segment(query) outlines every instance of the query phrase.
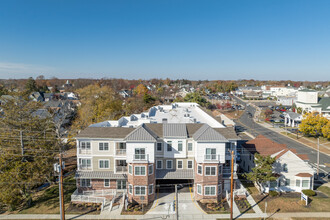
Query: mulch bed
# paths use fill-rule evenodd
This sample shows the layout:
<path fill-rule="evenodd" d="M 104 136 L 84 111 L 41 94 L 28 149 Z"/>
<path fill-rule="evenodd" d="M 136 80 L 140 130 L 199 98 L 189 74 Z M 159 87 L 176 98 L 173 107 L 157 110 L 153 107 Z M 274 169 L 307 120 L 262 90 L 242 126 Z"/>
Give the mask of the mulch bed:
<path fill-rule="evenodd" d="M 197 202 L 199 205 L 206 213 L 211 214 L 219 214 L 228 213 L 230 211 L 229 206 L 227 202 L 223 200 L 223 201 L 216 203 L 202 203 L 198 201 Z"/>
<path fill-rule="evenodd" d="M 145 203 L 143 206 L 143 211 L 142 208 L 142 204 L 132 203 L 128 204 L 127 209 L 126 211 L 124 206 L 123 209 L 121 213 L 123 215 L 143 215 L 149 211 L 153 204 L 153 202 L 150 203 L 146 205 Z"/>
<path fill-rule="evenodd" d="M 69 214 L 88 214 L 99 215 L 101 212 L 101 204 L 91 203 L 70 203 L 69 207 L 66 209 L 66 213 Z"/>
<path fill-rule="evenodd" d="M 235 201 L 241 213 L 247 212 L 250 213 L 254 213 L 254 211 L 249 203 L 246 198 L 239 198 L 235 199 Z"/>

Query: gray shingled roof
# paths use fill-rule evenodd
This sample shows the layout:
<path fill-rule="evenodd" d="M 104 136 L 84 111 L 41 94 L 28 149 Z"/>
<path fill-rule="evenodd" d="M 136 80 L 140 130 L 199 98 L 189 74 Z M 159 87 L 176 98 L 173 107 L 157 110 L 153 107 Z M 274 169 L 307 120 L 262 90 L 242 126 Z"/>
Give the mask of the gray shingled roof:
<path fill-rule="evenodd" d="M 196 141 L 203 141 L 207 142 L 218 141 L 223 141 L 227 142 L 228 141 L 225 137 L 215 130 L 208 125 L 206 124 L 205 124 L 193 135 L 193 139 Z"/>
<path fill-rule="evenodd" d="M 125 140 L 129 142 L 132 141 L 145 142 L 155 142 L 158 137 L 152 130 L 143 124 L 141 125 L 129 134 L 126 136 Z"/>
<path fill-rule="evenodd" d="M 114 174 L 114 172 L 110 171 L 76 171 L 75 178 L 82 178 L 91 179 L 95 178 L 110 179 L 126 179 L 127 177 L 127 175 L 125 174 Z"/>
<path fill-rule="evenodd" d="M 204 124 L 196 123 L 188 123 L 190 124 L 186 124 L 187 129 L 188 137 L 191 138 L 195 132 L 201 128 Z"/>
<path fill-rule="evenodd" d="M 187 131 L 186 124 L 172 123 L 170 124 L 163 124 L 163 137 L 166 138 L 186 138 L 187 136 Z"/>
<path fill-rule="evenodd" d="M 163 169 L 161 170 L 157 170 L 156 175 L 156 179 L 193 179 L 194 177 L 193 169 L 185 169 L 169 170 Z"/>
<path fill-rule="evenodd" d="M 88 127 L 83 130 L 77 135 L 75 136 L 78 138 L 120 138 L 124 139 L 128 134 L 134 130 L 136 130 L 134 128 L 118 127 Z"/>
<path fill-rule="evenodd" d="M 225 137 L 228 140 L 240 140 L 242 139 L 238 136 L 237 135 L 234 128 L 232 127 L 226 127 L 224 128 L 212 128 L 215 130 Z"/>

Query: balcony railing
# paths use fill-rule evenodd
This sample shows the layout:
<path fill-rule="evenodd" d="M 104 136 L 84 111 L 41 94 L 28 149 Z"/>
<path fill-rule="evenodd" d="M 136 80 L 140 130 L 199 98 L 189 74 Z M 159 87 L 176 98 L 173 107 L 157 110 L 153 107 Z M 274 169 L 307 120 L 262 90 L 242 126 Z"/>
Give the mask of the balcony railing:
<path fill-rule="evenodd" d="M 116 172 L 116 173 L 123 172 L 127 172 L 127 166 L 116 166 L 116 170 L 115 168 Z"/>
<path fill-rule="evenodd" d="M 92 167 L 90 166 L 79 165 L 78 168 L 80 170 L 92 170 Z"/>
<path fill-rule="evenodd" d="M 79 154 L 91 154 L 91 149 L 83 149 L 79 148 L 78 150 Z"/>
<path fill-rule="evenodd" d="M 148 154 L 134 154 L 133 156 L 133 160 L 140 160 L 138 161 L 148 160 Z"/>
<path fill-rule="evenodd" d="M 116 149 L 116 155 L 119 156 L 125 156 L 126 154 L 126 149 Z"/>
<path fill-rule="evenodd" d="M 207 161 L 219 161 L 220 159 L 220 155 L 218 154 L 208 154 L 204 155 L 204 160 Z"/>

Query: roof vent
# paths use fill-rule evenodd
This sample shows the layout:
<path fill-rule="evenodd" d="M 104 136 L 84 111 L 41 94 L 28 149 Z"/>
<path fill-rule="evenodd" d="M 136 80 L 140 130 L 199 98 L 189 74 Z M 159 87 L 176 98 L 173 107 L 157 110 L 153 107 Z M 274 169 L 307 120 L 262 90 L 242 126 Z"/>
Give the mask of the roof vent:
<path fill-rule="evenodd" d="M 167 123 L 168 122 L 167 118 L 163 118 L 162 121 L 162 123 Z"/>

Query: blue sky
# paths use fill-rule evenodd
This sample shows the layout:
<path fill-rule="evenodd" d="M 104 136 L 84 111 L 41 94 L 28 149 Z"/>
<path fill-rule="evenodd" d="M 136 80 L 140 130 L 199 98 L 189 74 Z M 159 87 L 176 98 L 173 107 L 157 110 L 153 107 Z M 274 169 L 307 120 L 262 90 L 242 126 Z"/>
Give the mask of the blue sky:
<path fill-rule="evenodd" d="M 116 1 L 84 0 L 0 0 L 0 78 L 23 78 L 31 76 L 35 77 L 42 74 L 47 77 L 70 78 L 94 78 L 109 77 L 134 79 L 167 78 L 205 79 L 214 80 L 240 79 L 279 80 L 330 80 L 330 1 L 278 0 L 262 0 L 258 1 L 248 0 L 199 0 L 120 0 Z"/>

